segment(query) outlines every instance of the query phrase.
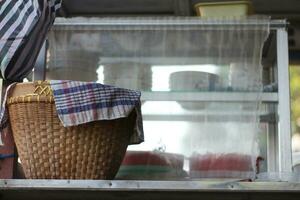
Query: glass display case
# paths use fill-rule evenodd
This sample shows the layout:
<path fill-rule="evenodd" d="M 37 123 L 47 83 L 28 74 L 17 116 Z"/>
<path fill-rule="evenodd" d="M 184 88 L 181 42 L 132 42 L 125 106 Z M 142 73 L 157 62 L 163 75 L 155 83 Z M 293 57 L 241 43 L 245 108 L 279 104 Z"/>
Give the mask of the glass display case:
<path fill-rule="evenodd" d="M 58 19 L 39 58 L 39 65 L 35 68 L 34 77 L 37 79 L 41 77 L 48 79 L 65 79 L 97 82 L 142 91 L 142 108 L 145 137 L 145 143 L 130 146 L 116 179 L 169 180 L 192 180 L 202 178 L 228 178 L 255 179 L 257 173 L 266 174 L 277 172 L 292 172 L 288 63 L 288 55 L 286 22 L 262 17 L 252 17 L 247 19 L 223 20 L 203 20 L 195 18 L 82 18 Z"/>

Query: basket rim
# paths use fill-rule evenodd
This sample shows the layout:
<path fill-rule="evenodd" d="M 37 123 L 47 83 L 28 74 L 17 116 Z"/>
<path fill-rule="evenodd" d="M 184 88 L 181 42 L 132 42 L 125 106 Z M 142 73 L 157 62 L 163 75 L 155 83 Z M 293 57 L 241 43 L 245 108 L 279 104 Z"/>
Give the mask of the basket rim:
<path fill-rule="evenodd" d="M 22 103 L 35 103 L 42 102 L 54 104 L 55 102 L 54 97 L 52 96 L 46 96 L 34 94 L 28 94 L 30 95 L 18 96 L 14 97 L 10 97 L 7 101 L 7 104 L 8 106 L 13 104 Z"/>
<path fill-rule="evenodd" d="M 17 87 L 21 88 L 23 87 L 25 88 L 29 86 L 32 86 L 36 89 L 33 91 L 29 92 L 29 93 L 16 96 L 12 96 L 7 98 L 7 105 L 9 105 L 19 103 L 25 103 L 42 102 L 53 103 L 55 102 L 54 97 L 52 93 L 49 93 L 46 95 L 42 93 L 41 94 L 37 93 L 35 93 L 38 86 L 45 86 L 51 89 L 50 86 L 50 82 L 48 81 L 35 81 L 33 82 L 18 83 L 14 86 Z"/>

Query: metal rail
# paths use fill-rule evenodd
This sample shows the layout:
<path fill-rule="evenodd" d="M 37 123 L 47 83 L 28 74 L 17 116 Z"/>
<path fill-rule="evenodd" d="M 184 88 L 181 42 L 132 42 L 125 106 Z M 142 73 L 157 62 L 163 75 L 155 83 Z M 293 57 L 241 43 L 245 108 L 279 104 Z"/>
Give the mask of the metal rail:
<path fill-rule="evenodd" d="M 194 101 L 198 102 L 203 101 L 212 102 L 210 101 L 219 102 L 253 102 L 261 100 L 264 102 L 271 102 L 275 103 L 278 102 L 278 94 L 276 93 L 271 93 L 239 92 L 142 92 L 142 98 L 141 96 L 142 101 Z"/>
<path fill-rule="evenodd" d="M 300 183 L 292 182 L 241 182 L 237 179 L 229 179 L 219 180 L 198 181 L 142 181 L 102 180 L 0 180 L 0 192 L 9 189 L 22 189 L 43 190 L 47 189 L 52 190 L 61 190 L 59 189 L 72 190 L 80 189 L 89 190 L 97 190 L 120 191 L 214 191 L 218 192 L 219 191 L 228 192 L 233 191 L 264 192 L 281 191 L 300 192 Z"/>
<path fill-rule="evenodd" d="M 147 18 L 92 18 L 88 21 L 84 20 L 80 18 L 72 18 L 68 19 L 58 18 L 54 25 L 54 29 L 60 29 L 68 27 L 68 31 L 73 28 L 76 29 L 81 26 L 84 27 L 89 27 L 94 29 L 99 26 L 120 27 L 118 26 L 126 27 L 130 30 L 130 27 L 145 26 L 205 26 L 209 27 L 228 26 L 246 26 L 250 28 L 254 26 L 256 27 L 270 25 L 270 30 L 275 30 L 279 28 L 285 28 L 288 24 L 286 20 L 270 20 L 264 19 L 260 20 L 256 19 L 248 19 L 234 20 L 202 19 L 198 17 L 175 17 Z"/>
<path fill-rule="evenodd" d="M 226 199 L 245 200 L 243 199 L 254 200 L 277 200 L 281 199 L 298 200 L 300 195 L 300 183 L 284 182 L 237 182 L 240 180 L 194 181 L 115 181 L 81 180 L 0 180 L 0 196 L 2 200 L 20 200 L 24 199 L 38 200 L 43 199 L 48 200 L 62 200 L 66 199 L 81 200 L 95 200 L 99 199 L 130 200 L 150 199 L 154 200 L 171 199 L 177 200 L 182 199 L 190 200 L 207 199 L 223 200 Z"/>

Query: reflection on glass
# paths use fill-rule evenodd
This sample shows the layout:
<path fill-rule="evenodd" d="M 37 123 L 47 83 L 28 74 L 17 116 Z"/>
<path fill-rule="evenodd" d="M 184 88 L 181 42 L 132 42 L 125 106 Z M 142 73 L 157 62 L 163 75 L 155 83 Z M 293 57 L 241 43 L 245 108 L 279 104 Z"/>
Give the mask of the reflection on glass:
<path fill-rule="evenodd" d="M 267 25 L 269 21 L 263 18 L 252 19 L 250 27 L 246 18 L 241 24 L 237 21 L 226 26 L 217 21 L 202 21 L 197 25 L 187 25 L 183 22 L 195 22 L 195 19 L 165 19 L 168 25 L 149 25 L 122 26 L 113 19 L 83 19 L 79 18 L 74 21 L 89 23 L 106 22 L 100 28 L 96 26 L 87 27 L 77 26 L 70 28 L 61 26 L 51 32 L 49 36 L 50 46 L 50 59 L 48 64 L 47 79 L 69 79 L 87 81 L 95 81 L 125 88 L 142 90 L 149 97 L 142 106 L 145 134 L 145 142 L 140 145 L 130 146 L 121 167 L 117 179 L 151 179 L 220 178 L 254 178 L 256 170 L 256 161 L 259 156 L 259 145 L 257 141 L 257 135 L 260 131 L 259 123 L 260 115 L 265 115 L 269 111 L 261 111 L 262 76 L 261 55 L 262 46 L 269 33 L 268 26 L 254 26 L 264 19 Z M 223 94 L 229 92 L 242 98 L 244 92 L 253 92 L 253 101 L 224 102 L 212 100 L 208 101 L 198 101 L 194 95 L 209 95 L 213 93 Z M 171 100 L 167 98 L 156 100 L 157 96 L 163 92 L 184 98 Z M 130 19 L 143 25 L 143 19 Z M 70 19 L 62 19 L 64 23 Z M 152 21 L 161 22 L 157 18 Z M 150 22 L 144 19 L 145 24 Z"/>

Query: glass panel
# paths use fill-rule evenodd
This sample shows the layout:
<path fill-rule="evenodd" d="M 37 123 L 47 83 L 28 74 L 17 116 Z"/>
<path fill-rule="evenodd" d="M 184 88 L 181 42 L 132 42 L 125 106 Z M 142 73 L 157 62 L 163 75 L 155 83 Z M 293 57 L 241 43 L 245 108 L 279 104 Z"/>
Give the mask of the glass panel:
<path fill-rule="evenodd" d="M 58 24 L 49 36 L 50 47 L 47 74 L 47 79 L 68 79 L 86 81 L 95 81 L 127 88 L 143 90 L 143 102 L 142 110 L 144 120 L 145 140 L 143 144 L 130 146 L 117 176 L 120 179 L 169 179 L 202 178 L 238 178 L 245 179 L 254 178 L 256 170 L 256 162 L 259 155 L 259 145 L 257 141 L 258 134 L 267 127 L 260 124 L 260 117 L 269 113 L 267 109 L 260 109 L 263 95 L 261 56 L 262 46 L 268 35 L 269 31 L 268 27 L 269 19 L 255 18 L 224 21 L 216 20 L 201 20 L 197 18 L 126 19 L 79 19 L 64 19 L 58 20 Z M 232 96 L 222 97 L 229 92 Z M 72 22 L 78 25 L 65 25 Z M 244 94 L 251 92 L 250 96 Z M 224 98 L 221 102 L 218 98 Z"/>

